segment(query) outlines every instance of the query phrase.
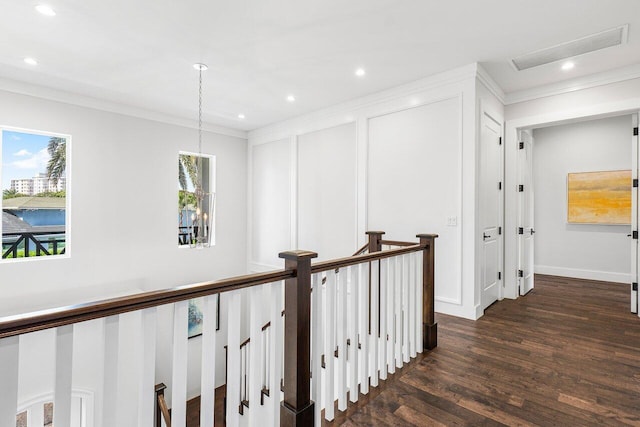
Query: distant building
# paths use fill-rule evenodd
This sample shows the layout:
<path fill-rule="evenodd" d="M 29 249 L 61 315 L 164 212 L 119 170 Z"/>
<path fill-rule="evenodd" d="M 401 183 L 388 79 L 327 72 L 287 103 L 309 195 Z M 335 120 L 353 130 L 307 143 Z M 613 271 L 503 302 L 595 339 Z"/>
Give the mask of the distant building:
<path fill-rule="evenodd" d="M 56 192 L 65 190 L 66 186 L 66 178 L 64 177 L 60 178 L 56 184 L 54 180 L 48 178 L 46 173 L 38 173 L 35 177 L 28 179 L 17 179 L 11 180 L 11 190 L 15 190 L 18 193 L 32 196 L 46 192 Z"/>
<path fill-rule="evenodd" d="M 33 195 L 33 179 L 16 179 L 11 181 L 11 186 L 10 188 L 18 193 L 28 195 Z"/>

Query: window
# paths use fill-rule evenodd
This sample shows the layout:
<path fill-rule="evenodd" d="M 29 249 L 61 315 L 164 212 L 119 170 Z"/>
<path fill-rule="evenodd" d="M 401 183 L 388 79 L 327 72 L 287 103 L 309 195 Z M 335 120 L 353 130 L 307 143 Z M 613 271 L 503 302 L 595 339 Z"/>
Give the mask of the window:
<path fill-rule="evenodd" d="M 215 156 L 201 155 L 185 152 L 180 152 L 178 158 L 178 246 L 183 247 L 207 247 L 215 243 Z M 197 188 L 199 182 L 201 189 L 199 198 Z"/>
<path fill-rule="evenodd" d="M 31 259 L 66 255 L 70 254 L 68 237 L 69 221 L 68 182 L 69 166 L 67 162 L 70 142 L 70 136 L 4 128 L 1 131 L 0 147 L 1 151 L 1 175 L 0 182 L 3 194 L 2 205 L 2 222 L 0 228 L 2 235 L 2 260 Z"/>

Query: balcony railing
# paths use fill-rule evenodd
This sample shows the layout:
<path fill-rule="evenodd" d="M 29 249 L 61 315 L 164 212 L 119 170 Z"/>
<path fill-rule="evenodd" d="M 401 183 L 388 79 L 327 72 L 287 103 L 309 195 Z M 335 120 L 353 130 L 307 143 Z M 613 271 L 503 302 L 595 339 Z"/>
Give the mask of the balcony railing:
<path fill-rule="evenodd" d="M 66 234 L 64 231 L 58 232 L 45 231 L 37 232 L 30 232 L 8 233 L 2 233 L 2 259 L 13 258 L 32 257 L 60 255 L 65 253 Z"/>

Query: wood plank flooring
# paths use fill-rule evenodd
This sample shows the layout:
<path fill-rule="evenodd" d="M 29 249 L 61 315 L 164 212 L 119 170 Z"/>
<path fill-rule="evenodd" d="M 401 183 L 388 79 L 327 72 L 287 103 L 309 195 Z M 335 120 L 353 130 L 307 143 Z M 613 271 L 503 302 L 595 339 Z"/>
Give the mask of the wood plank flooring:
<path fill-rule="evenodd" d="M 365 396 L 361 395 L 357 404 L 351 404 L 345 413 L 336 412 L 336 420 L 326 426 L 517 426 L 589 426 L 593 425 L 622 426 L 640 426 L 640 318 L 629 312 L 629 285 L 536 275 L 536 288 L 527 295 L 517 300 L 505 300 L 491 306 L 480 320 L 475 322 L 444 315 L 437 315 L 439 343 L 436 349 L 420 356 Z"/>

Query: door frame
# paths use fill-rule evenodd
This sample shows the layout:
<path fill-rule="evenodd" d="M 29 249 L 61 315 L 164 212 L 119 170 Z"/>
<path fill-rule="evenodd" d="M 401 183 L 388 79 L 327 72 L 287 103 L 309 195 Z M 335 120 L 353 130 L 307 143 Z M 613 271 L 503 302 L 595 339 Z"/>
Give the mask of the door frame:
<path fill-rule="evenodd" d="M 481 99 L 480 102 L 480 124 L 479 128 L 478 141 L 480 141 L 483 122 L 486 119 L 492 120 L 499 125 L 502 142 L 500 146 L 500 157 L 499 162 L 500 166 L 499 177 L 502 187 L 499 195 L 498 226 L 502 228 L 502 233 L 497 237 L 498 251 L 498 271 L 501 272 L 501 277 L 498 281 L 498 301 L 505 299 L 505 261 L 504 257 L 505 231 L 505 138 L 505 128 L 504 115 L 491 107 L 487 102 Z M 476 305 L 479 309 L 478 317 L 484 313 L 482 306 L 482 278 L 478 286 L 478 300 Z M 481 233 L 477 233 L 478 235 L 476 239 L 479 258 L 481 261 L 482 247 L 483 243 Z M 476 277 L 482 277 L 482 266 L 480 261 L 478 274 Z M 481 224 L 478 216 L 478 225 L 477 229 L 481 231 Z M 478 147 L 482 149 L 479 142 Z M 478 162 L 480 161 L 478 156 Z"/>
<path fill-rule="evenodd" d="M 504 229 L 504 281 L 504 298 L 518 299 L 518 282 L 517 278 L 518 256 L 517 248 L 518 198 L 517 185 L 520 172 L 517 160 L 518 150 L 518 131 L 523 130 L 531 130 L 537 128 L 624 115 L 638 114 L 640 110 L 640 98 L 602 104 L 594 104 L 583 108 L 559 111 L 523 117 L 505 121 L 505 184 L 504 188 L 505 208 Z"/>

